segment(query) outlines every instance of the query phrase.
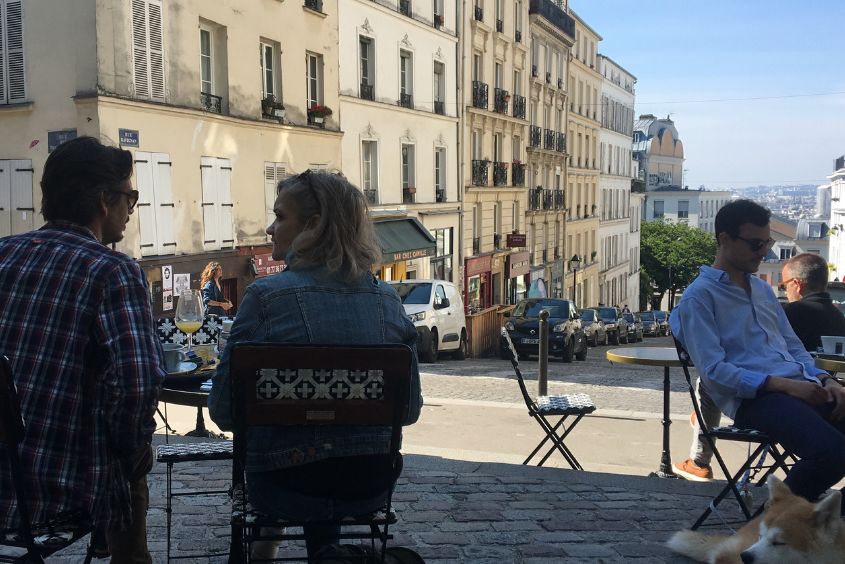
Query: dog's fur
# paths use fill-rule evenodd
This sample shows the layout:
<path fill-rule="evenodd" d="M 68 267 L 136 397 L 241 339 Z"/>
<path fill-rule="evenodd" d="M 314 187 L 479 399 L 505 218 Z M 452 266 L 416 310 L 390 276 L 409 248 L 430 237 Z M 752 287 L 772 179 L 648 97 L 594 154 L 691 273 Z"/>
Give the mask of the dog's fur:
<path fill-rule="evenodd" d="M 713 536 L 689 530 L 677 532 L 666 544 L 671 550 L 699 561 L 712 564 L 757 563 L 789 564 L 793 563 L 842 564 L 845 560 L 845 523 L 840 516 L 841 506 L 841 492 L 835 491 L 814 504 L 793 494 L 788 487 L 773 476 L 768 479 L 769 495 L 766 511 L 759 517 L 746 524 L 733 537 Z"/>

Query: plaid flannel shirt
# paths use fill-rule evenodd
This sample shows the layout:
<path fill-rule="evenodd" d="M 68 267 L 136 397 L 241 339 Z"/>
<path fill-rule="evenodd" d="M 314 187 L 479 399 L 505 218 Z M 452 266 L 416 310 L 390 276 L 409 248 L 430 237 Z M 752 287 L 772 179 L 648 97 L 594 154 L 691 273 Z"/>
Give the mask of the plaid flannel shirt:
<path fill-rule="evenodd" d="M 97 523 L 126 524 L 130 518 L 126 459 L 151 439 L 155 426 L 153 418 L 164 373 L 161 348 L 156 336 L 144 272 L 134 260 L 101 244 L 87 228 L 59 221 L 35 231 L 0 239 L 0 353 L 10 358 L 26 428 L 20 451 L 23 473 L 28 481 L 31 516 L 36 522 L 63 510 L 79 508 L 89 511 Z M 17 520 L 16 504 L 5 457 L 0 457 L 0 529 L 14 526 Z"/>

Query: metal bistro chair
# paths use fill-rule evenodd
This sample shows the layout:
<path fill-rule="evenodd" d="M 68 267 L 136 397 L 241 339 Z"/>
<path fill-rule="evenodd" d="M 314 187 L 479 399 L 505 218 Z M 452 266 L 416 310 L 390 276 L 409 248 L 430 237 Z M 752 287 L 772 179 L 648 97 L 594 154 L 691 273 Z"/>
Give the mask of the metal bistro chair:
<path fill-rule="evenodd" d="M 546 435 L 525 460 L 522 464 L 527 465 L 540 451 L 548 441 L 552 441 L 552 445 L 540 460 L 537 466 L 542 466 L 554 451 L 557 449 L 574 470 L 584 470 L 564 441 L 584 415 L 594 412 L 596 408 L 589 395 L 581 393 L 577 394 L 554 395 L 540 396 L 534 401 L 529 394 L 518 364 L 518 355 L 506 329 L 502 326 L 501 333 L 509 348 L 512 363 L 522 395 L 531 417 L 535 419 Z M 554 426 L 547 417 L 560 417 Z M 575 418 L 568 426 L 564 424 L 569 417 Z"/>
<path fill-rule="evenodd" d="M 0 562 L 43 563 L 45 558 L 75 542 L 92 531 L 92 525 L 89 515 L 83 510 L 73 510 L 51 516 L 46 522 L 32 523 L 28 501 L 29 497 L 19 455 L 19 447 L 25 432 L 25 423 L 21 416 L 19 400 L 13 378 L 9 359 L 5 356 L 0 355 L 0 440 L 5 448 L 1 451 L 5 456 L 17 503 L 19 522 L 17 529 L 7 530 L 0 529 L 0 546 L 14 547 L 25 550 L 25 554 L 14 556 L 0 555 Z M 88 546 L 84 562 L 90 563 L 95 551 L 93 543 Z"/>
<path fill-rule="evenodd" d="M 788 452 L 784 451 L 765 433 L 754 429 L 739 428 L 732 425 L 708 428 L 704 420 L 689 370 L 693 363 L 689 355 L 681 343 L 673 338 L 687 383 L 696 418 L 698 422 L 701 435 L 710 447 L 728 483 L 711 502 L 691 528 L 695 530 L 700 527 L 726 496 L 730 493 L 734 495 L 746 520 L 750 520 L 764 509 L 763 503 L 752 513 L 753 505 L 748 490 L 749 484 L 764 485 L 768 476 L 779 469 L 788 475 L 789 467 L 786 458 L 791 456 Z M 746 459 L 736 472 L 731 473 L 716 446 L 716 439 L 728 441 L 743 442 L 749 445 L 749 453 Z M 772 462 L 767 464 L 764 459 L 769 454 L 772 458 Z"/>
<path fill-rule="evenodd" d="M 397 521 L 391 507 L 393 488 L 402 468 L 401 445 L 402 423 L 408 410 L 410 389 L 412 350 L 404 345 L 351 346 L 252 344 L 236 346 L 232 352 L 231 370 L 233 401 L 234 436 L 232 533 L 230 563 L 250 562 L 250 543 L 259 540 L 304 540 L 304 534 L 286 532 L 291 527 L 301 527 L 306 521 L 291 519 L 278 519 L 263 515 L 253 509 L 245 493 L 246 438 L 248 429 L 253 426 L 373 425 L 391 428 L 389 466 L 382 469 L 394 479 L 384 484 L 385 502 L 377 511 L 362 515 L 350 515 L 330 522 L 342 526 L 340 539 L 369 539 L 374 560 L 383 563 L 389 534 L 388 527 Z M 261 536 L 263 527 L 282 528 L 283 533 Z M 300 557 L 287 557 L 274 561 L 302 561 Z M 373 459 L 383 461 L 383 455 Z M 369 555 L 363 561 L 373 561 Z M 349 526 L 356 528 L 348 533 Z"/>

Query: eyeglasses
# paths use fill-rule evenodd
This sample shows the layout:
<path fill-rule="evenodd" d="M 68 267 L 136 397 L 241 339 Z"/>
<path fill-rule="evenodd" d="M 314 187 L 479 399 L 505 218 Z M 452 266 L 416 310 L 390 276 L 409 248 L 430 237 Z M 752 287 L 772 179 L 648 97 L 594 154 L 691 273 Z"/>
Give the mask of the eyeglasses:
<path fill-rule="evenodd" d="M 757 252 L 765 247 L 767 251 L 772 248 L 775 242 L 772 238 L 766 240 L 756 239 L 750 239 L 739 236 L 736 236 L 735 238 L 743 241 L 748 244 L 749 247 L 752 252 Z"/>
<path fill-rule="evenodd" d="M 114 189 L 115 190 L 106 190 L 106 192 L 119 194 L 125 196 L 127 199 L 127 203 L 129 211 L 132 211 L 136 205 L 139 199 L 139 194 L 138 190 L 132 190 L 128 192 L 123 191 Z"/>
<path fill-rule="evenodd" d="M 790 282 L 798 280 L 800 281 L 800 279 L 796 277 L 793 277 L 783 281 L 779 283 L 777 287 L 779 291 L 786 291 L 786 287 Z"/>

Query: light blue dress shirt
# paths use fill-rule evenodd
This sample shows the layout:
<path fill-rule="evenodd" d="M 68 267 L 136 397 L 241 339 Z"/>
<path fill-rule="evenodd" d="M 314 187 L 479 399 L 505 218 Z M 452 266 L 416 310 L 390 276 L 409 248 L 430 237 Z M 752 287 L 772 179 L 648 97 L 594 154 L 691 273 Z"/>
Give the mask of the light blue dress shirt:
<path fill-rule="evenodd" d="M 709 394 L 725 415 L 734 418 L 742 400 L 754 398 L 769 376 L 820 382 L 818 376 L 827 372 L 815 367 L 814 361 L 792 329 L 782 307 L 768 284 L 754 276 L 746 275 L 751 289 L 750 293 L 732 283 L 727 272 L 703 265 L 698 277 L 684 292 L 680 302 L 674 309 L 670 317 L 670 324 L 673 334 L 684 346 L 695 364 Z"/>

